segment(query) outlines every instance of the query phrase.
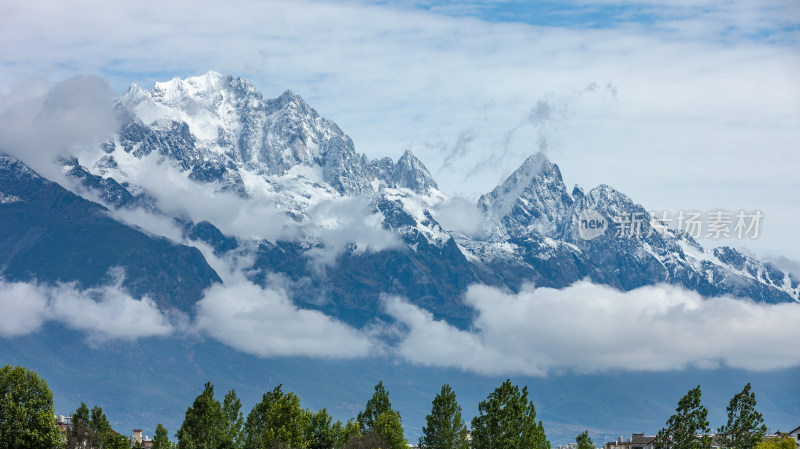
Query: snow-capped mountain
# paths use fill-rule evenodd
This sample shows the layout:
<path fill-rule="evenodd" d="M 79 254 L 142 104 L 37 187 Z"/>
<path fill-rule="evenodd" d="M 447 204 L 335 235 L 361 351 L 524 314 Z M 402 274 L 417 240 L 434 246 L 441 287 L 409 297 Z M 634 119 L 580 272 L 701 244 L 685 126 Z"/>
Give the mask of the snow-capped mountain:
<path fill-rule="evenodd" d="M 109 139 L 102 149 L 109 155 L 95 162 L 98 169 L 117 164 L 128 154 L 140 159 L 154 152 L 172 159 L 194 180 L 219 183 L 221 189 L 250 193 L 257 187 L 252 178 L 284 176 L 297 166 L 312 167 L 323 181 L 343 195 L 361 194 L 373 190 L 375 181 L 393 187 L 405 187 L 422 194 L 436 185 L 422 163 L 409 153 L 395 165 L 391 160 L 370 161 L 355 151 L 353 143 L 334 122 L 322 117 L 299 96 L 288 90 L 275 99 L 265 99 L 250 82 L 213 72 L 202 76 L 156 84 L 150 92 L 133 85 L 117 101 L 117 107 L 122 123 L 120 134 Z"/>
<path fill-rule="evenodd" d="M 659 283 L 676 284 L 709 296 L 728 294 L 768 302 L 800 301 L 800 283 L 789 274 L 728 247 L 705 250 L 696 241 L 657 222 L 644 221 L 641 233 L 622 239 L 613 218 L 626 214 L 647 214 L 644 208 L 606 184 L 584 192 L 582 188 L 566 189 L 558 166 L 539 153 L 531 156 L 499 186 L 479 199 L 477 206 L 484 216 L 484 231 L 471 236 L 444 228 L 435 218 L 438 208 L 448 201 L 422 162 L 408 150 L 396 162 L 389 158 L 371 160 L 357 152 L 351 139 L 332 121 L 322 117 L 301 98 L 289 90 L 274 99 L 265 99 L 249 81 L 212 72 L 202 76 L 159 83 L 149 92 L 134 85 L 114 103 L 120 123 L 119 132 L 102 139 L 94 152 L 61 161 L 65 172 L 73 181 L 72 190 L 114 211 L 142 211 L 172 220 L 182 229 L 183 244 L 201 241 L 212 246 L 218 255 L 233 254 L 250 264 L 242 269 L 252 281 L 265 285 L 275 273 L 292 282 L 293 299 L 304 307 L 319 308 L 350 323 L 364 323 L 380 313 L 380 295 L 397 294 L 454 323 L 467 326 L 473 311 L 461 301 L 467 286 L 478 283 L 518 290 L 525 283 L 561 288 L 583 279 L 625 290 Z M 268 210 L 244 233 L 238 216 L 221 223 L 219 216 L 192 214 L 191 207 L 175 208 L 175 195 L 166 203 L 160 176 L 173 178 L 197 201 L 198 195 L 228 195 L 232 214 Z M 590 209 L 607 223 L 607 232 L 592 239 L 582 239 L 578 228 L 582 212 Z M 3 190 L 0 208 L 13 207 L 16 192 Z M 262 229 L 281 227 L 281 232 L 261 233 Z M 14 171 L 15 164 L 4 164 L 3 171 Z M 166 164 L 172 172 L 154 172 Z"/>

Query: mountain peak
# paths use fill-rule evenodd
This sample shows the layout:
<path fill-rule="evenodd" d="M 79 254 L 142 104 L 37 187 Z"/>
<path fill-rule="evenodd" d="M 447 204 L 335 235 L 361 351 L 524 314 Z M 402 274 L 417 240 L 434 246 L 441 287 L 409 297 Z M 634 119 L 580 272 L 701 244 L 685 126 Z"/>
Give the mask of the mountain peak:
<path fill-rule="evenodd" d="M 153 98 L 158 98 L 167 103 L 172 103 L 183 100 L 187 97 L 199 98 L 208 97 L 218 92 L 233 79 L 231 76 L 225 76 L 216 72 L 211 71 L 203 75 L 181 79 L 176 77 L 169 81 L 163 82 L 156 82 L 152 92 Z"/>
<path fill-rule="evenodd" d="M 277 99 L 280 103 L 296 102 L 300 102 L 305 103 L 304 99 L 293 91 L 288 89 L 282 93 Z"/>
<path fill-rule="evenodd" d="M 528 157 L 519 168 L 512 173 L 505 181 L 491 192 L 482 196 L 479 201 L 480 207 L 494 219 L 503 223 L 511 235 L 526 235 L 532 232 L 547 235 L 554 233 L 571 205 L 573 200 L 567 192 L 557 165 L 551 163 L 543 153 L 537 153 Z"/>
<path fill-rule="evenodd" d="M 399 159 L 392 172 L 392 177 L 395 184 L 399 187 L 404 187 L 419 193 L 423 193 L 431 189 L 438 189 L 437 184 L 425 166 L 410 150 L 406 150 Z"/>

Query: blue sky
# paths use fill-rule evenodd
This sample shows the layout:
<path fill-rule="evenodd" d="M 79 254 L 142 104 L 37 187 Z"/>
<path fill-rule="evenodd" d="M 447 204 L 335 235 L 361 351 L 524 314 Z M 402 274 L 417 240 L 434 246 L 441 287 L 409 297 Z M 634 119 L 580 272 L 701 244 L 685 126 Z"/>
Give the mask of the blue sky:
<path fill-rule="evenodd" d="M 132 82 L 149 89 L 157 81 L 202 74 L 210 70 L 248 78 L 269 98 L 291 88 L 352 137 L 358 150 L 372 157 L 399 156 L 409 148 L 423 160 L 446 193 L 473 200 L 493 188 L 533 152 L 542 150 L 561 167 L 567 186 L 609 184 L 653 210 L 762 210 L 766 219 L 758 240 L 727 242 L 765 256 L 800 258 L 795 229 L 800 217 L 800 183 L 796 172 L 800 161 L 800 47 L 800 4 L 793 0 L 742 1 L 728 0 L 572 0 L 560 2 L 473 1 L 293 2 L 244 0 L 225 4 L 208 0 L 171 2 L 78 0 L 74 2 L 9 0 L 0 4 L 0 108 L 46 90 L 49 85 L 81 73 L 99 76 L 119 95 Z M 543 121 L 530 119 L 539 104 L 551 111 Z"/>

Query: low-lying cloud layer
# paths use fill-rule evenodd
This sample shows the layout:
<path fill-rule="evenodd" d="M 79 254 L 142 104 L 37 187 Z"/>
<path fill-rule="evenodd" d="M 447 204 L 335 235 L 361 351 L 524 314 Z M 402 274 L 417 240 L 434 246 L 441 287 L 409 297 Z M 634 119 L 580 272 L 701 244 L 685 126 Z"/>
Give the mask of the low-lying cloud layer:
<path fill-rule="evenodd" d="M 70 328 L 85 332 L 90 343 L 96 343 L 112 339 L 131 340 L 148 337 L 166 336 L 173 333 L 174 327 L 167 318 L 149 298 L 135 299 L 122 289 L 119 282 L 112 285 L 83 289 L 72 283 L 49 286 L 36 283 L 10 282 L 0 279 L 0 336 L 6 338 L 29 334 L 38 330 L 47 321 L 59 322 Z"/>
<path fill-rule="evenodd" d="M 126 294 L 119 284 L 81 290 L 73 284 L 45 285 L 0 280 L 0 337 L 10 338 L 38 331 L 46 321 L 56 321 L 87 334 L 88 343 L 185 334 L 207 335 L 245 353 L 262 357 L 297 356 L 332 358 L 357 358 L 389 353 L 406 362 L 426 366 L 451 367 L 486 375 L 513 375 L 543 376 L 570 371 L 583 373 L 615 370 L 648 371 L 680 370 L 689 367 L 712 369 L 724 366 L 762 372 L 800 365 L 800 348 L 794 343 L 800 339 L 800 304 L 765 304 L 727 297 L 706 298 L 681 288 L 664 285 L 645 287 L 625 292 L 583 281 L 561 290 L 526 286 L 517 294 L 480 284 L 469 287 L 463 300 L 477 311 L 471 330 L 462 330 L 434 318 L 432 314 L 398 297 L 386 296 L 383 301 L 384 311 L 396 320 L 393 325 L 374 323 L 358 330 L 321 312 L 297 307 L 281 279 L 272 279 L 265 288 L 246 280 L 232 261 L 212 258 L 211 262 L 226 282 L 211 287 L 197 304 L 195 317 L 189 322 L 183 317 L 165 315 L 148 299 L 137 300 Z M 380 336 L 391 336 L 388 342 Z"/>
<path fill-rule="evenodd" d="M 298 308 L 289 298 L 285 290 L 264 288 L 246 281 L 230 286 L 214 285 L 198 304 L 196 323 L 197 329 L 228 345 L 244 352 L 260 356 L 290 356 L 295 355 L 330 358 L 365 357 L 373 351 L 374 343 L 365 334 L 318 311 Z"/>
<path fill-rule="evenodd" d="M 385 297 L 385 311 L 403 325 L 405 332 L 396 348 L 397 354 L 408 362 L 430 366 L 453 367 L 489 375 L 516 373 L 537 376 L 568 370 L 587 372 L 621 369 L 647 371 L 676 370 L 691 366 L 703 368 L 726 366 L 751 370 L 768 370 L 800 365 L 800 347 L 794 343 L 800 340 L 800 304 L 769 305 L 725 297 L 707 298 L 681 288 L 663 285 L 639 288 L 628 293 L 583 281 L 561 290 L 528 286 L 516 294 L 486 286 L 476 285 L 468 288 L 464 300 L 478 312 L 471 330 L 465 331 L 433 318 L 431 314 L 397 297 Z"/>

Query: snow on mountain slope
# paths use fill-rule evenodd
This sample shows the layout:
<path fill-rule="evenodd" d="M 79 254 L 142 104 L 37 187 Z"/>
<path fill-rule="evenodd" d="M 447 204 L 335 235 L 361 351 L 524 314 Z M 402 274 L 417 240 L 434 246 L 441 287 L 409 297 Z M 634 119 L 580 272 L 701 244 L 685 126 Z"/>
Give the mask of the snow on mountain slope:
<path fill-rule="evenodd" d="M 567 192 L 558 167 L 550 162 L 541 152 L 531 156 L 499 186 L 479 199 L 479 207 L 485 211 L 491 220 L 497 223 L 510 236 L 520 236 L 533 233 L 549 236 L 555 235 L 558 229 L 564 225 L 563 221 L 567 216 L 573 200 Z"/>
<path fill-rule="evenodd" d="M 70 174 L 89 187 L 107 191 L 102 196 L 113 206 L 150 204 L 171 216 L 214 223 L 222 232 L 245 240 L 302 241 L 298 256 L 335 263 L 339 254 L 360 255 L 366 247 L 378 252 L 396 247 L 398 237 L 411 252 L 442 250 L 452 244 L 470 263 L 471 278 L 492 279 L 513 289 L 529 281 L 560 288 L 584 278 L 626 290 L 662 282 L 681 285 L 707 295 L 730 294 L 773 302 L 798 300 L 799 281 L 773 267 L 726 250 L 707 251 L 690 238 L 656 222 L 644 221 L 640 234 L 621 238 L 616 218 L 629 214 L 648 215 L 644 208 L 610 186 L 602 185 L 585 192 L 577 186 L 569 194 L 558 166 L 541 153 L 532 155 L 496 189 L 482 196 L 477 205 L 485 220 L 484 230 L 472 236 L 449 230 L 437 223 L 435 210 L 449 201 L 421 161 L 408 151 L 396 161 L 386 158 L 369 161 L 335 123 L 322 117 L 299 96 L 288 90 L 275 99 L 267 99 L 247 80 L 211 72 L 202 76 L 157 83 L 150 92 L 133 85 L 115 104 L 121 124 L 119 133 L 102 140 L 95 155 L 69 165 Z M 592 240 L 582 239 L 578 231 L 579 214 L 588 209 L 605 218 L 608 228 L 604 235 Z M 320 259 L 317 254 L 322 248 L 337 249 Z M 432 253 L 422 258 L 429 262 L 437 257 Z"/>

